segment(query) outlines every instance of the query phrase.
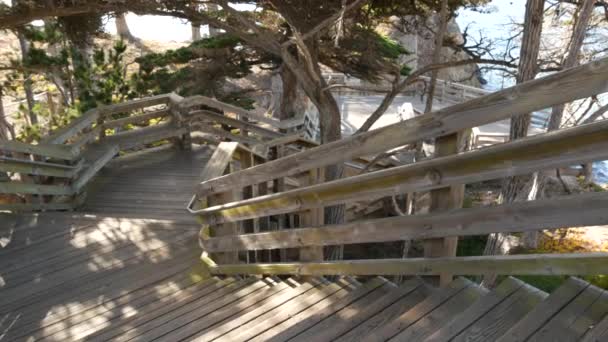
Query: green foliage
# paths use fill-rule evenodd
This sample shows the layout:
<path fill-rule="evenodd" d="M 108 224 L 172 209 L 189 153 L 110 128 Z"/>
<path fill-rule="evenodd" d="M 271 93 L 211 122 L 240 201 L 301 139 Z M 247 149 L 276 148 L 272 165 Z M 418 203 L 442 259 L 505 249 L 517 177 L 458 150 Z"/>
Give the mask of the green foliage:
<path fill-rule="evenodd" d="M 400 70 L 400 75 L 405 76 L 409 76 L 411 74 L 412 70 L 412 68 L 411 67 L 407 65 L 403 65 Z"/>
<path fill-rule="evenodd" d="M 374 31 L 377 44 L 378 49 L 379 47 L 379 54 L 386 58 L 392 59 L 396 59 L 403 55 L 408 55 L 412 54 L 397 42 L 385 36 L 381 35 Z"/>

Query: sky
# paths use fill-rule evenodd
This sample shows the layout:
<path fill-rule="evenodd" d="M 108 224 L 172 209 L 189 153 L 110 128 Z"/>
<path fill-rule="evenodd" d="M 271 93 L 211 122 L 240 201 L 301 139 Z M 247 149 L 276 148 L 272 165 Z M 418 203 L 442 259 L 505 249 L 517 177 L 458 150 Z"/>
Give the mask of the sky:
<path fill-rule="evenodd" d="M 461 28 L 471 25 L 470 32 L 477 32 L 481 30 L 487 35 L 491 37 L 499 37 L 506 30 L 506 26 L 513 20 L 517 22 L 522 22 L 525 9 L 525 0 L 493 0 L 488 7 L 494 10 L 489 14 L 484 14 L 468 10 L 464 10 L 458 13 L 457 21 Z M 189 23 L 179 19 L 167 17 L 147 16 L 138 16 L 132 13 L 127 15 L 127 21 L 132 32 L 135 36 L 145 40 L 168 41 L 176 41 L 181 42 L 190 40 L 191 36 L 191 31 Z M 105 26 L 107 32 L 111 33 L 115 33 L 114 19 L 109 19 Z"/>

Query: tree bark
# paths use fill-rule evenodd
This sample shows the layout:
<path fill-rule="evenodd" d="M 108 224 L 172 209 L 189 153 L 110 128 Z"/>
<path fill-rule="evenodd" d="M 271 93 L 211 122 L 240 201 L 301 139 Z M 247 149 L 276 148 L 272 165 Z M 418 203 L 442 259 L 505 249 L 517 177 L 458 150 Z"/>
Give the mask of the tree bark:
<path fill-rule="evenodd" d="M 201 27 L 200 23 L 192 22 L 191 23 L 192 41 L 197 41 L 201 39 L 202 38 L 201 33 Z"/>
<path fill-rule="evenodd" d="M 524 28 L 520 53 L 520 59 L 516 81 L 519 84 L 534 79 L 538 71 L 538 58 L 541 38 L 544 3 L 544 0 L 528 0 L 526 6 Z M 507 178 L 504 182 L 502 188 L 501 199 L 503 203 L 510 203 L 514 201 L 530 179 L 530 177 L 523 176 Z M 528 136 L 527 135 L 531 114 L 525 114 L 511 119 L 510 132 L 510 141 Z M 501 247 L 507 235 L 499 233 L 489 235 L 483 255 L 495 255 L 501 252 Z M 496 279 L 496 274 L 489 274 L 484 276 L 484 284 L 490 287 L 494 286 Z"/>
<path fill-rule="evenodd" d="M 1 85 L 0 88 L 0 140 L 11 140 L 11 135 L 9 135 L 10 131 L 10 125 L 7 120 L 5 114 L 3 100 L 3 90 Z M 15 137 L 13 136 L 12 136 L 13 139 Z"/>
<path fill-rule="evenodd" d="M 431 64 L 436 64 L 440 63 L 441 59 L 441 55 L 444 37 L 447 30 L 448 14 L 448 0 L 442 0 L 441 5 L 441 9 L 439 15 L 439 25 L 435 33 L 435 43 L 432 60 Z M 434 70 L 431 72 L 431 76 L 426 102 L 425 109 L 425 113 L 429 113 L 432 109 L 433 101 L 439 70 Z"/>
<path fill-rule="evenodd" d="M 297 96 L 298 84 L 297 79 L 293 72 L 287 67 L 283 65 L 280 70 L 280 75 L 282 83 L 281 97 L 280 101 L 278 117 L 281 120 L 285 120 L 290 119 L 296 116 L 296 110 Z"/>
<path fill-rule="evenodd" d="M 594 7 L 595 0 L 581 0 L 579 4 L 578 15 L 576 19 L 566 57 L 562 64 L 562 68 L 565 69 L 571 68 L 578 65 L 579 60 L 578 59 L 581 48 L 583 44 L 586 32 Z M 548 127 L 548 131 L 551 131 L 559 129 L 561 125 L 565 105 L 561 104 L 552 108 L 551 118 Z"/>
<path fill-rule="evenodd" d="M 30 75 L 28 71 L 24 71 L 24 89 L 25 93 L 28 112 L 29 122 L 31 125 L 35 125 L 39 122 L 37 116 L 34 112 L 34 108 L 35 102 L 33 90 L 32 85 L 32 80 Z M 23 63 L 25 61 L 29 52 L 29 44 L 26 39 L 23 33 L 18 30 L 16 31 L 20 47 Z"/>
<path fill-rule="evenodd" d="M 119 37 L 120 37 L 124 40 L 131 42 L 135 41 L 136 39 L 131 33 L 126 20 L 125 13 L 123 12 L 117 12 L 116 15 L 115 21 L 117 33 Z"/>

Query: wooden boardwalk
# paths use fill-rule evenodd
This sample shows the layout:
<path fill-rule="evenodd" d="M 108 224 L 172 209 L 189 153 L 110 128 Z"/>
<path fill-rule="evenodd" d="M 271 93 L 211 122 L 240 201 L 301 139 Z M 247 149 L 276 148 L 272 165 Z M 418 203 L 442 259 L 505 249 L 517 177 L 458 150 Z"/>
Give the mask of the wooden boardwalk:
<path fill-rule="evenodd" d="M 437 290 L 415 277 L 398 286 L 383 278 L 375 277 L 364 279 L 342 278 L 332 283 L 318 277 L 306 280 L 251 277 L 210 278 L 199 258 L 201 252 L 197 242 L 199 225 L 184 212 L 189 195 L 211 153 L 205 147 L 190 152 L 162 149 L 118 159 L 108 164 L 88 189 L 88 199 L 81 212 L 0 216 L 0 341 L 268 341 L 386 341 L 605 341 L 608 333 L 608 293 L 574 277 L 550 295 L 509 277 L 495 290 L 489 291 L 463 278 L 458 278 L 445 289 Z"/>

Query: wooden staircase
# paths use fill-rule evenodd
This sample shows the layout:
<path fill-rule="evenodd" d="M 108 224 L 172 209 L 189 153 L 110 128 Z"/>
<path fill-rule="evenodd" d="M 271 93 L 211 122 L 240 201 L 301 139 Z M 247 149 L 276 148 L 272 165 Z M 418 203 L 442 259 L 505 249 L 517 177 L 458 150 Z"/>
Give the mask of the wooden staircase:
<path fill-rule="evenodd" d="M 492 292 L 464 278 L 457 278 L 448 287 L 441 289 L 432 287 L 419 278 L 409 279 L 399 286 L 384 278 L 372 277 L 363 281 L 347 277 L 331 282 L 319 277 L 302 282 L 292 278 L 281 280 L 276 278 L 212 279 L 200 283 L 193 289 L 161 307 L 153 304 L 139 309 L 143 311 L 117 326 L 89 335 L 85 340 L 98 341 L 106 340 L 121 341 L 134 340 L 147 341 L 409 341 L 606 341 L 608 337 L 608 293 L 577 278 L 571 278 L 550 295 L 512 277 L 505 278 Z"/>

